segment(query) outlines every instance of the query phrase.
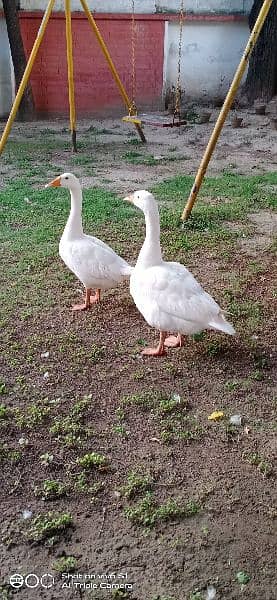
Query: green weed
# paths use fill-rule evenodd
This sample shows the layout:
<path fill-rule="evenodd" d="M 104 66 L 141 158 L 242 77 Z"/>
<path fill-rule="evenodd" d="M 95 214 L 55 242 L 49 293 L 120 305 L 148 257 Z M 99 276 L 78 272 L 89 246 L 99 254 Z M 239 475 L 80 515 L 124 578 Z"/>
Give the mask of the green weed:
<path fill-rule="evenodd" d="M 120 488 L 120 490 L 123 496 L 129 499 L 139 494 L 148 490 L 152 487 L 153 479 L 149 474 L 144 475 L 136 471 L 130 471 L 127 477 L 127 483 Z"/>
<path fill-rule="evenodd" d="M 3 404 L 0 404 L 0 422 L 6 420 L 8 418 L 9 414 L 9 410 L 7 406 Z"/>
<path fill-rule="evenodd" d="M 93 467 L 99 468 L 99 469 L 103 468 L 107 466 L 107 458 L 103 455 L 98 453 L 92 452 L 81 457 L 76 460 L 77 464 L 78 464 L 85 469 L 90 469 Z"/>
<path fill-rule="evenodd" d="M 92 484 L 88 481 L 88 470 L 84 470 L 76 476 L 74 479 L 74 486 L 75 490 L 79 491 L 86 494 L 90 494 L 94 496 L 102 489 L 102 482 L 96 482 Z"/>
<path fill-rule="evenodd" d="M 246 453 L 244 454 L 244 458 L 252 465 L 256 466 L 261 473 L 262 473 L 264 477 L 269 477 L 273 472 L 273 465 L 260 454 L 257 452 L 254 452 L 250 453 Z"/>
<path fill-rule="evenodd" d="M 170 499 L 165 503 L 160 505 L 154 500 L 153 495 L 149 490 L 142 499 L 133 506 L 125 508 L 124 512 L 127 518 L 137 525 L 141 525 L 148 528 L 152 528 L 156 524 L 161 521 L 165 521 L 171 519 L 189 517 L 197 514 L 200 508 L 196 502 L 192 501 L 183 506 L 178 504 L 174 499 Z"/>
<path fill-rule="evenodd" d="M 34 490 L 35 496 L 40 498 L 44 500 L 53 500 L 61 497 L 66 494 L 66 486 L 62 483 L 58 481 L 54 480 L 44 480 L 40 486 L 36 486 Z"/>
<path fill-rule="evenodd" d="M 4 462 L 9 462 L 12 464 L 17 464 L 20 460 L 22 456 L 21 452 L 14 449 L 8 447 L 7 444 L 1 443 L 0 444 L 0 464 Z"/>
<path fill-rule="evenodd" d="M 68 573 L 76 571 L 77 567 L 77 559 L 73 556 L 63 556 L 58 559 L 52 564 L 52 568 L 59 573 Z"/>
<path fill-rule="evenodd" d="M 40 514 L 35 517 L 31 522 L 28 529 L 26 534 L 29 541 L 34 542 L 41 542 L 46 540 L 50 538 L 55 539 L 59 538 L 60 534 L 73 525 L 72 517 L 70 513 L 61 513 L 49 512 L 45 514 Z"/>

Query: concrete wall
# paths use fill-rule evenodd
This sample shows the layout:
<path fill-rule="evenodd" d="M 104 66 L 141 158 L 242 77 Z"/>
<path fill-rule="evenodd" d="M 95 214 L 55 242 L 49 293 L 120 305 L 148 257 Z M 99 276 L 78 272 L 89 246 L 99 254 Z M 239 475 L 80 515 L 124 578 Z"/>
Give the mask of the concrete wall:
<path fill-rule="evenodd" d="M 186 13 L 201 14 L 209 14 L 213 13 L 220 14 L 248 14 L 253 4 L 253 0 L 184 0 L 184 8 Z M 156 8 L 157 12 L 166 12 L 164 13 L 177 12 L 180 10 L 180 0 L 155 0 Z"/>
<path fill-rule="evenodd" d="M 0 116 L 4 116 L 9 113 L 10 108 L 12 100 L 13 85 L 12 84 L 12 72 L 10 52 L 5 20 L 0 17 Z"/>
<path fill-rule="evenodd" d="M 217 96 L 224 96 L 227 91 L 241 57 L 249 35 L 247 23 L 241 22 L 221 22 L 197 21 L 195 22 L 186 22 L 183 32 L 183 42 L 181 64 L 181 87 L 185 89 L 186 97 L 201 99 Z M 165 89 L 176 84 L 178 57 L 179 27 L 177 22 L 169 22 L 167 26 L 164 73 L 165 77 Z"/>

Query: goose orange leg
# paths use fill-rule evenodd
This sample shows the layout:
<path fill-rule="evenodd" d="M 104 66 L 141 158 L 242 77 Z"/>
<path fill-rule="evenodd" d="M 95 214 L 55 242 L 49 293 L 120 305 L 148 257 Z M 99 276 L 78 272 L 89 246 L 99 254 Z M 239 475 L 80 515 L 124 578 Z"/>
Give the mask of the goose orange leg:
<path fill-rule="evenodd" d="M 100 302 L 100 289 L 97 289 L 95 295 L 91 296 L 91 291 L 93 291 L 89 288 L 86 288 L 85 293 L 85 300 L 83 304 L 75 305 L 72 307 L 73 311 L 82 311 L 90 309 L 90 308 L 92 304 Z"/>
<path fill-rule="evenodd" d="M 100 289 L 96 289 L 95 294 L 92 296 L 90 296 L 90 304 L 92 304 L 99 303 L 101 299 L 100 296 L 101 289 L 100 291 Z"/>
<path fill-rule="evenodd" d="M 145 348 L 141 353 L 142 355 L 153 356 L 161 356 L 165 354 L 166 352 L 164 347 L 164 343 L 166 338 L 167 333 L 165 332 L 160 331 L 160 337 L 158 346 L 155 348 Z"/>
<path fill-rule="evenodd" d="M 177 336 L 172 336 L 174 335 L 169 336 L 165 339 L 164 344 L 167 348 L 168 347 L 174 348 L 181 347 L 184 345 L 184 338 L 179 332 Z"/>

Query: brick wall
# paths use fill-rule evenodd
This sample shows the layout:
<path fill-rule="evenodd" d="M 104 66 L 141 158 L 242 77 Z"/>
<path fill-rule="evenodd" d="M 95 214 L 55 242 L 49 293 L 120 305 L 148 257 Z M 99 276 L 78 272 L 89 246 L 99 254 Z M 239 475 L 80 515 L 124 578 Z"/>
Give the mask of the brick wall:
<path fill-rule="evenodd" d="M 83 13 L 73 13 L 72 18 L 75 76 L 76 107 L 79 115 L 105 110 L 110 112 L 123 106 L 121 97 L 109 71 L 105 59 Z M 68 98 L 65 29 L 64 15 L 56 13 L 51 17 L 31 75 L 31 81 L 37 110 L 42 113 L 65 113 L 68 108 Z M 160 103 L 162 93 L 163 77 L 164 21 L 156 17 L 139 15 L 136 19 L 137 42 L 136 47 L 137 77 L 137 105 L 142 106 L 154 106 Z M 101 15 L 95 15 L 97 24 L 104 38 L 123 83 L 131 94 L 131 21 L 129 15 Z M 25 49 L 29 56 L 43 13 L 33 13 L 21 11 L 20 20 Z"/>

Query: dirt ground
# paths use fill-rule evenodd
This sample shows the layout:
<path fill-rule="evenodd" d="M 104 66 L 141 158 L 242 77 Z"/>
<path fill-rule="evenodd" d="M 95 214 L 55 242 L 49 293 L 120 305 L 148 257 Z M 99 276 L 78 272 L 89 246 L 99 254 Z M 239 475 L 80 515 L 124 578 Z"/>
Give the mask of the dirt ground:
<path fill-rule="evenodd" d="M 229 285 L 231 272 L 241 277 L 247 272 L 240 301 L 260 302 L 263 307 L 262 318 L 246 340 L 243 321 L 239 322 L 238 335 L 233 338 L 210 332 L 197 341 L 190 339 L 180 351 L 173 350 L 159 360 L 147 360 L 139 355 L 143 340 L 152 341 L 156 335 L 137 312 L 128 292 L 128 285 L 104 295 L 103 303 L 87 313 L 73 314 L 68 307 L 81 288 L 73 277 L 55 288 L 56 305 L 20 321 L 16 316 L 6 324 L 11 352 L 4 359 L 4 374 L 7 390 L 1 398 L 5 404 L 20 407 L 43 400 L 49 409 L 45 419 L 32 429 L 24 425 L 20 433 L 14 421 L 0 429 L 2 439 L 12 448 L 22 439 L 23 460 L 1 462 L 0 599 L 4 600 L 15 595 L 21 600 L 86 598 L 94 600 L 213 600 L 274 600 L 276 596 L 276 433 L 274 396 L 276 368 L 276 323 L 274 281 L 276 266 L 272 245 L 276 229 L 276 214 L 268 209 L 249 213 L 249 234 L 238 238 L 236 249 L 222 256 L 219 249 L 190 253 L 188 267 L 219 301 L 224 301 L 222 288 Z M 146 128 L 147 147 L 136 146 L 133 129 L 117 120 L 87 120 L 79 122 L 77 139 L 90 135 L 96 146 L 91 165 L 75 161 L 73 172 L 81 177 L 84 188 L 99 186 L 122 196 L 135 189 L 146 188 L 180 174 L 195 175 L 218 112 L 214 109 L 209 124 L 190 123 L 179 130 Z M 271 117 L 277 115 L 275 102 L 269 105 L 265 117 L 240 109 L 237 114 L 243 117 L 243 128 L 233 129 L 228 119 L 209 167 L 208 176 L 229 171 L 241 176 L 277 171 L 277 132 L 272 128 Z M 21 517 L 26 509 L 34 515 L 48 511 L 70 512 L 74 521 L 57 540 L 29 540 L 24 533 L 30 519 Z M 70 414 L 73 422 L 77 413 L 68 413 L 76 398 L 90 397 L 81 424 L 92 431 L 76 449 L 49 434 L 54 419 Z M 158 518 L 152 528 L 125 516 L 144 497 L 145 505 L 148 490 L 160 507 L 171 501 L 188 508 L 185 517 L 172 508 L 169 518 Z M 95 469 L 92 477 L 95 493 L 83 493 L 73 487 L 80 474 L 75 457 L 92 451 L 103 454 L 109 463 L 102 469 Z M 33 140 L 36 131 L 61 132 L 66 140 L 67 122 L 58 120 L 15 125 L 11 139 Z M 34 495 L 34 487 L 47 480 L 71 481 L 67 493 L 49 500 Z M 58 148 L 51 153 L 52 165 L 45 168 L 48 180 L 67 169 L 71 150 Z M 10 576 L 16 574 L 49 575 L 44 586 L 33 587 L 35 579 L 29 578 L 30 587 L 11 588 L 8 584 Z M 151 483 L 128 497 L 123 489 L 130 471 L 150 476 Z M 69 557 L 77 559 L 72 575 L 59 575 L 52 565 L 60 558 Z M 13 165 L 6 162 L 0 165 L 2 188 L 18 176 Z M 139 247 L 126 239 L 125 255 L 134 262 Z M 244 419 L 239 427 L 229 426 L 229 416 L 240 414 Z M 224 412 L 224 420 L 209 421 L 208 416 L 217 409 Z M 45 258 L 45 288 L 51 276 L 52 263 Z M 156 165 L 136 161 L 136 153 L 147 154 Z M 186 435 L 175 435 L 181 418 L 187 422 Z M 177 400 L 172 410 L 160 407 L 164 398 Z M 79 572 L 81 583 L 87 573 L 86 587 L 74 587 Z M 260 271 L 248 271 L 253 262 L 258 260 Z M 44 185 L 36 175 L 34 189 Z M 40 457 L 46 453 L 54 458 L 42 462 Z M 152 508 L 145 506 L 140 511 L 150 515 Z M 128 153 L 131 162 L 121 159 Z"/>
<path fill-rule="evenodd" d="M 262 173 L 275 170 L 277 162 L 277 147 L 276 132 L 273 128 L 272 121 L 277 116 L 277 100 L 273 100 L 267 105 L 266 116 L 256 115 L 254 110 L 241 109 L 230 112 L 209 166 L 208 174 L 213 175 L 229 169 L 238 174 Z M 138 139 L 133 126 L 124 123 L 119 119 L 86 119 L 77 123 L 77 139 L 81 144 L 83 136 L 90 137 L 92 143 L 95 142 L 97 163 L 94 165 L 90 163 L 88 171 L 93 170 L 93 176 L 84 175 L 83 169 L 76 165 L 74 170 L 77 176 L 80 171 L 83 186 L 99 185 L 122 194 L 127 191 L 141 188 L 145 189 L 153 184 L 153 168 L 139 163 L 126 166 L 119 151 L 124 150 L 131 138 Z M 179 128 L 159 128 L 148 126 L 144 128 L 147 140 L 147 153 L 153 156 L 157 163 L 155 167 L 155 183 L 179 173 L 195 175 L 199 165 L 220 109 L 206 109 L 194 107 L 193 112 L 200 114 L 207 111 L 211 112 L 210 123 L 200 124 L 188 121 L 186 126 Z M 69 139 L 67 132 L 69 122 L 58 119 L 51 122 L 47 121 L 16 125 L 13 131 L 14 138 L 32 138 L 36 129 L 46 133 L 56 131 L 63 134 L 64 139 Z M 57 168 L 66 169 L 68 165 L 68 154 L 57 150 L 51 156 Z M 233 129 L 231 123 L 234 116 L 243 117 L 242 128 Z M 170 152 L 174 152 L 174 161 L 164 164 L 163 160 Z M 133 150 L 140 152 L 142 148 L 134 146 Z"/>

